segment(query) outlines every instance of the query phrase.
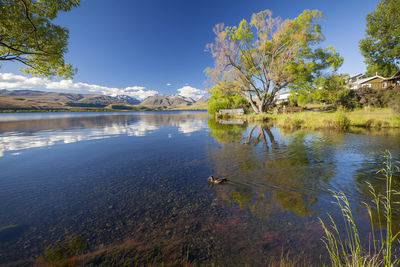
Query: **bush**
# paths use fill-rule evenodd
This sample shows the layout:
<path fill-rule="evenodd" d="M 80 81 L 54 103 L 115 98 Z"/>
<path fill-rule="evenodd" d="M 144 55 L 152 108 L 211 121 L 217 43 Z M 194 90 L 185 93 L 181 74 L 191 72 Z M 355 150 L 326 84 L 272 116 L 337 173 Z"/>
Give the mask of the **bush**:
<path fill-rule="evenodd" d="M 355 101 L 354 96 L 355 93 L 354 90 L 346 89 L 338 92 L 336 97 L 336 101 L 335 101 L 337 106 L 340 106 L 346 109 L 353 109 L 358 106 L 358 101 Z"/>
<path fill-rule="evenodd" d="M 396 113 L 400 113 L 400 87 L 396 87 L 391 90 L 388 90 L 388 94 L 387 92 L 385 96 L 385 100 L 386 102 L 388 107 L 392 108 Z"/>
<path fill-rule="evenodd" d="M 378 107 L 382 108 L 384 107 L 388 107 L 392 108 L 396 112 L 400 113 L 400 88 L 391 88 L 379 90 L 374 89 L 370 88 L 361 88 L 354 91 L 353 95 L 350 95 L 352 102 L 357 103 L 358 106 L 363 107 Z"/>
<path fill-rule="evenodd" d="M 349 128 L 350 124 L 350 120 L 344 113 L 340 112 L 339 112 L 336 117 L 334 123 L 334 127 L 337 129 L 341 130 L 345 130 Z"/>
<path fill-rule="evenodd" d="M 207 107 L 208 113 L 213 115 L 221 109 L 241 108 L 248 109 L 249 102 L 243 97 L 239 95 L 234 92 L 231 92 L 224 87 L 226 85 L 221 83 L 222 84 L 218 84 L 211 89 L 207 90 L 211 95 L 207 102 Z"/>
<path fill-rule="evenodd" d="M 214 114 L 220 110 L 221 109 L 227 109 L 231 108 L 231 105 L 229 101 L 225 100 L 215 100 L 210 98 L 208 102 L 207 103 L 207 110 L 209 114 Z"/>

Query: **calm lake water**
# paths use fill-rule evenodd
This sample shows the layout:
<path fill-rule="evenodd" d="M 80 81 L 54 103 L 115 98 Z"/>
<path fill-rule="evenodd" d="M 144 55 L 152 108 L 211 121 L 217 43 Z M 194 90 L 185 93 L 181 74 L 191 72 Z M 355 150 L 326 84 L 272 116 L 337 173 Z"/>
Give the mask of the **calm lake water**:
<path fill-rule="evenodd" d="M 390 149 L 395 159 L 399 159 L 400 147 L 400 130 L 382 131 L 355 130 L 345 133 L 330 131 L 290 131 L 232 121 L 216 122 L 203 112 L 134 112 L 130 113 L 66 113 L 4 114 L 0 118 L 0 264 L 35 257 L 47 246 L 72 234 L 81 234 L 86 238 L 90 251 L 126 242 L 142 247 L 155 247 L 169 257 L 185 257 L 189 260 L 207 264 L 234 265 L 240 264 L 261 265 L 273 257 L 279 258 L 282 252 L 301 257 L 312 263 L 326 262 L 326 254 L 321 238 L 323 234 L 318 217 L 327 221 L 327 211 L 340 222 L 340 215 L 329 190 L 344 191 L 350 199 L 360 230 L 368 241 L 367 216 L 360 203 L 370 201 L 366 181 L 382 189 L 385 183 L 374 173 L 379 169 L 383 150 Z M 229 178 L 226 184 L 210 186 L 207 180 L 210 175 Z M 399 188 L 400 181 L 397 175 L 394 186 Z"/>

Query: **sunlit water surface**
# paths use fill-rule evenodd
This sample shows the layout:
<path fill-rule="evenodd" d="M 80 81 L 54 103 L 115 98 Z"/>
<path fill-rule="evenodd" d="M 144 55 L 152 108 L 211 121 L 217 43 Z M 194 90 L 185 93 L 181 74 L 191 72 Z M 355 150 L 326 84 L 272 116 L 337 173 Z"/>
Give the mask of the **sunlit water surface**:
<path fill-rule="evenodd" d="M 202 112 L 134 112 L 130 113 L 102 113 L 6 114 L 0 116 L 0 264 L 35 257 L 47 246 L 72 234 L 83 234 L 91 251 L 129 241 L 133 244 L 144 244 L 148 247 L 154 246 L 173 257 L 186 257 L 189 261 L 227 265 L 243 264 L 262 265 L 273 257 L 279 258 L 282 253 L 296 256 L 315 264 L 326 261 L 326 253 L 321 240 L 323 233 L 318 218 L 327 219 L 327 211 L 339 220 L 339 210 L 332 203 L 332 194 L 329 190 L 344 191 L 350 199 L 361 232 L 368 241 L 367 216 L 360 203 L 370 201 L 366 181 L 381 189 L 384 184 L 375 173 L 381 166 L 381 154 L 384 149 L 390 149 L 396 159 L 400 156 L 400 131 L 375 131 L 359 130 L 343 133 L 332 131 L 285 131 L 273 127 L 259 126 L 233 121 L 217 122 Z M 226 184 L 210 186 L 206 178 L 210 175 L 229 178 Z M 396 176 L 395 187 L 400 184 Z"/>

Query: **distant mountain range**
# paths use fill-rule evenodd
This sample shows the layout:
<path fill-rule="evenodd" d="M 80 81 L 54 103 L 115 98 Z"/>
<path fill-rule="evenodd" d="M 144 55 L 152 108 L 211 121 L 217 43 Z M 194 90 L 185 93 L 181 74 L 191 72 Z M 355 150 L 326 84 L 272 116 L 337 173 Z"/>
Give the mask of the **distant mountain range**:
<path fill-rule="evenodd" d="M 148 97 L 142 101 L 126 95 L 110 96 L 98 94 L 82 94 L 74 93 L 52 92 L 28 90 L 4 90 L 6 89 L 0 91 L 0 110 L 13 109 L 33 109 L 37 110 L 44 109 L 55 109 L 86 108 L 104 108 L 110 105 L 118 106 L 121 108 L 122 105 L 133 105 L 150 106 L 160 108 L 184 108 L 190 106 L 194 108 L 206 108 L 207 98 L 204 97 L 197 100 L 197 101 L 191 98 L 178 95 L 171 96 L 167 95 L 156 95 Z"/>
<path fill-rule="evenodd" d="M 141 105 L 149 106 L 153 106 L 167 108 L 171 108 L 188 107 L 190 106 L 196 108 L 201 108 L 205 109 L 206 108 L 207 98 L 203 97 L 197 100 L 197 101 L 192 98 L 178 95 L 172 95 L 174 96 L 166 95 L 156 95 L 148 97 L 141 102 Z"/>
<path fill-rule="evenodd" d="M 73 103 L 96 104 L 100 105 L 119 104 L 138 104 L 141 102 L 134 98 L 127 96 L 120 96 L 114 97 L 105 95 L 97 94 L 87 94 L 48 92 L 44 91 L 22 90 L 0 90 L 0 97 L 6 97 L 27 100 L 46 101 L 66 103 Z"/>
<path fill-rule="evenodd" d="M 159 95 L 155 95 L 149 97 L 142 101 L 141 105 L 160 106 L 165 106 L 167 107 L 172 106 L 191 105 L 196 102 L 195 101 L 194 99 L 177 95 L 178 96 Z"/>

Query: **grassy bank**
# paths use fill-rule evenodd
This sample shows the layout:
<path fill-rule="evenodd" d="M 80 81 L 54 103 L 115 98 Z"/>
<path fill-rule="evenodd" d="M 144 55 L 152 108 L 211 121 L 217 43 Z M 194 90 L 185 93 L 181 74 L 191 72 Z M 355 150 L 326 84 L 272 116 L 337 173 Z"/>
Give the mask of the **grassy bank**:
<path fill-rule="evenodd" d="M 243 119 L 250 122 L 255 121 L 269 121 L 279 127 L 288 128 L 320 129 L 326 128 L 335 129 L 346 129 L 350 127 L 381 128 L 400 128 L 400 114 L 397 114 L 390 109 L 361 109 L 363 110 L 347 111 L 305 111 L 294 113 L 288 113 L 273 115 L 275 114 L 247 114 L 238 116 L 234 116 L 234 118 Z"/>

